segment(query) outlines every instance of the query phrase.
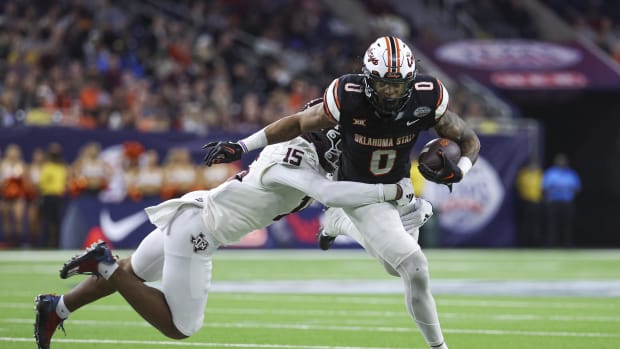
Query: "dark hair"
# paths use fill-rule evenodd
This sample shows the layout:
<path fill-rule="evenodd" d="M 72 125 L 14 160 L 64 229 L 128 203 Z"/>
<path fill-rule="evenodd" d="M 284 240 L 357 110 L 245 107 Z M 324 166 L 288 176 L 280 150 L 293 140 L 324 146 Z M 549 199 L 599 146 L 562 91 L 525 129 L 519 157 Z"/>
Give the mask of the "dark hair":
<path fill-rule="evenodd" d="M 58 143 L 51 143 L 48 145 L 47 152 L 47 159 L 52 162 L 57 163 L 63 163 L 64 161 L 62 154 L 62 146 Z"/>

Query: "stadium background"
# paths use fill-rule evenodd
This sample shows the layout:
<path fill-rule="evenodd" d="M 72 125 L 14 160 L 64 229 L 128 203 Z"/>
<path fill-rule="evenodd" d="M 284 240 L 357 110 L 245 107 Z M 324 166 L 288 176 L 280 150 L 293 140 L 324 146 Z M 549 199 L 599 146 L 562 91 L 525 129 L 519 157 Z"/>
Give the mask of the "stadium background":
<path fill-rule="evenodd" d="M 61 143 L 66 164 L 73 164 L 83 146 L 95 140 L 102 146 L 102 159 L 121 170 L 129 142 L 139 142 L 146 150 L 155 149 L 163 163 L 170 149 L 180 147 L 189 151 L 192 162 L 200 168 L 200 146 L 212 139 L 237 139 L 294 110 L 318 95 L 334 76 L 359 71 L 361 55 L 370 41 L 379 35 L 396 34 L 411 44 L 421 70 L 439 77 L 451 91 L 451 108 L 470 122 L 481 136 L 487 171 L 456 187 L 454 200 L 474 197 L 474 208 L 442 212 L 447 195 L 431 183 L 425 183 L 422 195 L 432 197 L 440 220 L 426 236 L 438 236 L 425 242 L 428 246 L 519 246 L 517 207 L 519 203 L 514 183 L 517 171 L 531 160 L 546 168 L 556 153 L 565 152 L 584 182 L 577 200 L 575 245 L 587 247 L 620 246 L 616 213 L 620 208 L 620 163 L 620 101 L 617 97 L 620 86 L 619 6 L 617 1 L 387 1 L 227 1 L 62 1 L 56 2 L 2 1 L 0 52 L 2 78 L 0 146 L 3 154 L 10 143 L 20 146 L 25 163 L 31 162 L 35 148 L 46 149 L 51 142 Z M 114 233 L 98 231 L 105 211 L 113 222 L 142 208 L 161 199 L 129 200 L 119 183 L 118 192 L 80 192 L 67 194 L 61 248 L 76 248 L 88 240 Z M 307 212 L 287 218 L 265 232 L 257 232 L 245 246 L 286 247 L 311 247 L 320 207 L 313 207 Z M 128 238 L 114 241 L 119 247 L 132 248 L 148 230 L 147 223 Z M 482 221 L 467 231 L 454 230 L 446 220 L 452 214 L 457 221 Z"/>

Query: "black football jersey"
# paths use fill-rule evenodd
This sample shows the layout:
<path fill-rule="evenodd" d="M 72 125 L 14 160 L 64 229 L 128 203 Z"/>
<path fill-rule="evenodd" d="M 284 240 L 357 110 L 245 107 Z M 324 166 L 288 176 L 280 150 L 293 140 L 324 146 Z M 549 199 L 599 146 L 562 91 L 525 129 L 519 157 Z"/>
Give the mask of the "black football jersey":
<path fill-rule="evenodd" d="M 364 93 L 364 76 L 360 74 L 342 75 L 333 81 L 325 91 L 323 98 L 325 112 L 340 125 L 342 141 L 342 152 L 337 176 L 338 180 L 347 180 L 368 183 L 395 183 L 405 177 L 409 177 L 411 150 L 420 132 L 432 128 L 446 111 L 449 99 L 447 91 L 439 79 L 426 75 L 417 75 L 413 83 L 412 96 L 402 111 L 394 118 L 383 118 L 377 114 Z"/>

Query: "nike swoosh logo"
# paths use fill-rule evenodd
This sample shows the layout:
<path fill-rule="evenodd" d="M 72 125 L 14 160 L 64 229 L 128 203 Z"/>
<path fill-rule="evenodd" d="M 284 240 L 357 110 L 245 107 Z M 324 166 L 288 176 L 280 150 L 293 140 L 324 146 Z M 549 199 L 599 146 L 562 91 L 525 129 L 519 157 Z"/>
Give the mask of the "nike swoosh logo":
<path fill-rule="evenodd" d="M 416 123 L 422 119 L 414 119 L 416 120 L 408 121 L 406 122 L 406 126 L 410 126 Z"/>
<path fill-rule="evenodd" d="M 112 242 L 119 241 L 125 238 L 141 225 L 148 220 L 148 218 L 145 212 L 141 211 L 116 221 L 113 221 L 108 210 L 104 209 L 100 214 L 100 224 L 104 233 Z"/>
<path fill-rule="evenodd" d="M 446 180 L 451 179 L 455 177 L 455 175 L 456 174 L 452 173 L 451 174 L 443 178 L 442 180 Z"/>

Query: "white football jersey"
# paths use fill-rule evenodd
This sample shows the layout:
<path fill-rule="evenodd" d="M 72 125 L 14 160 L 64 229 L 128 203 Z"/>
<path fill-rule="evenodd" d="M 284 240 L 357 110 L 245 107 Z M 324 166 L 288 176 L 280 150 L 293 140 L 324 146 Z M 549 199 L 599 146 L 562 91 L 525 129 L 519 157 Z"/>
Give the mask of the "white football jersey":
<path fill-rule="evenodd" d="M 273 165 L 282 165 L 277 168 L 292 177 L 301 177 L 308 173 L 320 173 L 320 167 L 314 145 L 299 137 L 291 141 L 267 146 L 250 166 L 248 174 L 243 177 L 242 181 L 234 180 L 227 182 L 209 191 L 204 198 L 203 220 L 213 236 L 225 245 L 239 241 L 248 232 L 271 225 L 275 218 L 301 209 L 310 204 L 311 200 L 303 191 L 272 181 L 268 183 L 263 182 L 263 177 L 267 170 L 276 170 Z"/>
<path fill-rule="evenodd" d="M 329 180 L 319 163 L 318 156 L 314 145 L 300 136 L 290 141 L 267 146 L 250 166 L 248 174 L 240 180 L 228 181 L 209 191 L 199 191 L 188 193 L 181 198 L 168 200 L 158 205 L 145 209 L 152 223 L 166 232 L 168 224 L 174 217 L 179 207 L 188 204 L 203 207 L 203 221 L 210 235 L 224 245 L 238 242 L 244 236 L 253 230 L 263 228 L 273 223 L 277 219 L 287 214 L 298 211 L 308 206 L 314 199 L 328 206 L 339 207 L 353 207 L 384 201 L 384 184 L 368 184 L 342 181 L 336 182 Z"/>

